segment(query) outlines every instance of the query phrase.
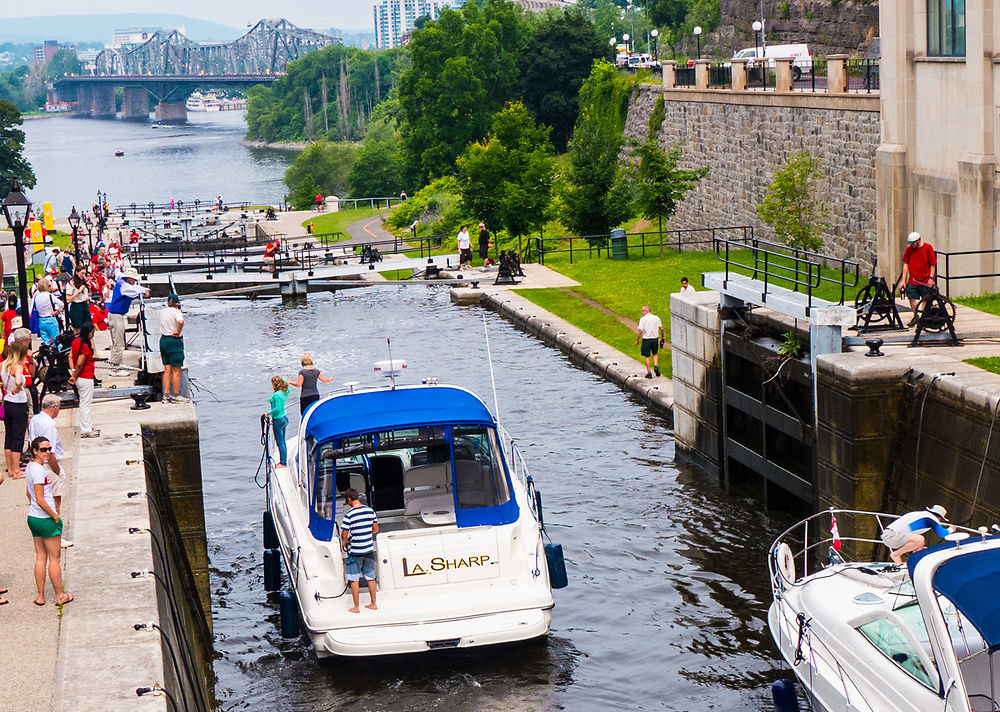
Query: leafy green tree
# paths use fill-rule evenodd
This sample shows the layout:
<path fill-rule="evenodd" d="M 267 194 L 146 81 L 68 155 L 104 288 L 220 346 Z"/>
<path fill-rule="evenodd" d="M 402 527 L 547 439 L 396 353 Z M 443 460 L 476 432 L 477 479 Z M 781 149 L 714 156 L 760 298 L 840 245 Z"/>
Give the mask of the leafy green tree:
<path fill-rule="evenodd" d="M 351 197 L 380 197 L 397 195 L 402 189 L 400 168 L 396 155 L 398 136 L 391 120 L 382 118 L 369 124 L 364 142 L 359 150 L 348 178 Z"/>
<path fill-rule="evenodd" d="M 54 79 L 69 74 L 79 74 L 81 69 L 81 64 L 75 52 L 68 49 L 59 49 L 53 56 L 46 66 L 46 72 L 49 79 Z"/>
<path fill-rule="evenodd" d="M 635 205 L 645 218 L 651 220 L 656 219 L 659 223 L 660 240 L 662 245 L 663 221 L 672 217 L 682 199 L 708 171 L 707 167 L 695 169 L 681 169 L 679 165 L 682 157 L 682 152 L 679 144 L 666 151 L 661 149 L 655 133 L 636 149 L 638 160 L 634 173 L 636 194 Z"/>
<path fill-rule="evenodd" d="M 341 142 L 318 141 L 311 144 L 297 156 L 286 170 L 283 183 L 291 190 L 290 200 L 299 209 L 313 203 L 316 194 L 346 196 L 348 191 L 348 176 L 354 163 L 357 147 L 353 144 Z"/>
<path fill-rule="evenodd" d="M 619 77 L 613 65 L 598 60 L 580 94 L 580 114 L 569 149 L 570 165 L 567 188 L 563 197 L 563 221 L 569 229 L 580 235 L 597 235 L 595 242 L 602 243 L 609 231 L 629 217 L 631 197 L 629 187 L 619 164 L 619 156 L 623 139 L 624 114 L 629 94 L 627 82 Z"/>
<path fill-rule="evenodd" d="M 484 140 L 470 145 L 458 160 L 458 179 L 464 209 L 476 216 L 495 232 L 504 228 L 513 238 L 525 234 L 546 222 L 550 203 L 555 164 L 552 146 L 549 140 L 549 128 L 537 125 L 521 101 L 507 105 L 495 115 L 491 132 Z"/>
<path fill-rule="evenodd" d="M 593 24 L 589 22 L 581 12 L 569 11 L 545 19 L 534 28 L 528 46 L 519 63 L 520 92 L 526 106 L 538 120 L 552 127 L 552 141 L 557 151 L 565 151 L 578 115 L 578 97 L 581 86 L 588 76 L 595 59 L 611 57 L 611 49 L 606 41 L 599 36 Z"/>
<path fill-rule="evenodd" d="M 13 178 L 19 179 L 23 188 L 33 188 L 36 184 L 36 178 L 31 166 L 22 155 L 24 146 L 25 134 L 19 127 L 23 124 L 23 119 L 19 110 L 12 102 L 0 98 L 0 200 L 7 196 L 11 190 Z"/>
<path fill-rule="evenodd" d="M 763 201 L 756 209 L 761 219 L 773 228 L 778 238 L 794 249 L 817 250 L 823 246 L 822 234 L 829 226 L 830 209 L 822 194 L 822 173 L 816 160 L 806 150 L 790 157 L 782 167 L 776 171 Z"/>
<path fill-rule="evenodd" d="M 470 2 L 459 10 L 445 9 L 436 20 L 413 32 L 409 46 L 411 64 L 400 76 L 398 91 L 399 105 L 402 111 L 400 153 L 406 183 L 412 186 L 425 184 L 429 179 L 454 172 L 456 159 L 469 143 L 483 137 L 490 128 L 490 117 L 514 96 L 518 78 L 517 61 L 528 42 L 530 27 L 520 7 L 501 0 L 490 0 L 483 9 Z"/>

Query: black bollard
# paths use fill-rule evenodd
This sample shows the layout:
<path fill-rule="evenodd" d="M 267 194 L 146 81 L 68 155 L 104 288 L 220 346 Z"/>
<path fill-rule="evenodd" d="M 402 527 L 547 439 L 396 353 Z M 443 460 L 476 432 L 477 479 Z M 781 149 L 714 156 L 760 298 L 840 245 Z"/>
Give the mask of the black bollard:
<path fill-rule="evenodd" d="M 266 591 L 271 592 L 279 590 L 281 583 L 281 559 L 279 550 L 275 548 L 265 550 L 264 555 L 264 586 Z"/>

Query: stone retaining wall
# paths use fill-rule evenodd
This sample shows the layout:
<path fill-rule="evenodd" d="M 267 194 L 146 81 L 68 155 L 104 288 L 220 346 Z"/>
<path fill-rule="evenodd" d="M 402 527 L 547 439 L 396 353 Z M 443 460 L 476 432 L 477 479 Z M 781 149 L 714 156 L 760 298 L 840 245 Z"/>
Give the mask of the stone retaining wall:
<path fill-rule="evenodd" d="M 646 137 L 648 122 L 657 97 L 664 94 L 666 118 L 658 136 L 662 147 L 683 143 L 682 167 L 709 166 L 710 172 L 683 200 L 669 225 L 671 229 L 753 225 L 758 238 L 774 239 L 773 231 L 758 218 L 755 209 L 762 200 L 775 172 L 790 155 L 807 149 L 818 160 L 827 180 L 831 217 L 822 252 L 861 262 L 863 271 L 869 270 L 876 253 L 876 198 L 875 153 L 880 141 L 880 116 L 878 95 L 833 95 L 797 93 L 665 90 L 655 85 L 639 85 L 630 103 L 625 133 L 641 141 Z"/>

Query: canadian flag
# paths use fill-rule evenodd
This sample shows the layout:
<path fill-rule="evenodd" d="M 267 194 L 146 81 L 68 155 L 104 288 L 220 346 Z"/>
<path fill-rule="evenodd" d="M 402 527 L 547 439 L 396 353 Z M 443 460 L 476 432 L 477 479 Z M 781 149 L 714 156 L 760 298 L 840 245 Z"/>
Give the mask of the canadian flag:
<path fill-rule="evenodd" d="M 841 541 L 836 518 L 831 510 L 831 525 L 830 529 L 832 538 L 832 543 L 833 549 L 839 551 L 841 548 Z"/>

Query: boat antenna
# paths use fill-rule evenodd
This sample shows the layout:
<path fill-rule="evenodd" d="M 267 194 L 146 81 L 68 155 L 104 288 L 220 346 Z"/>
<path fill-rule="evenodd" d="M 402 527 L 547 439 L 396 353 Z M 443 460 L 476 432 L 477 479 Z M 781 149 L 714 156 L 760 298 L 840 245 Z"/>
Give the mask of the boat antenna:
<path fill-rule="evenodd" d="M 488 328 L 485 314 L 482 315 L 487 352 L 490 371 L 491 383 L 494 399 L 494 404 L 498 430 L 501 430 L 500 425 L 500 413 L 499 409 L 495 381 L 494 370 L 488 332 Z"/>
<path fill-rule="evenodd" d="M 389 338 L 387 338 L 387 347 L 389 358 L 389 375 L 391 387 L 392 390 L 395 390 L 394 368 L 394 364 L 392 360 L 391 351 L 391 342 Z"/>

